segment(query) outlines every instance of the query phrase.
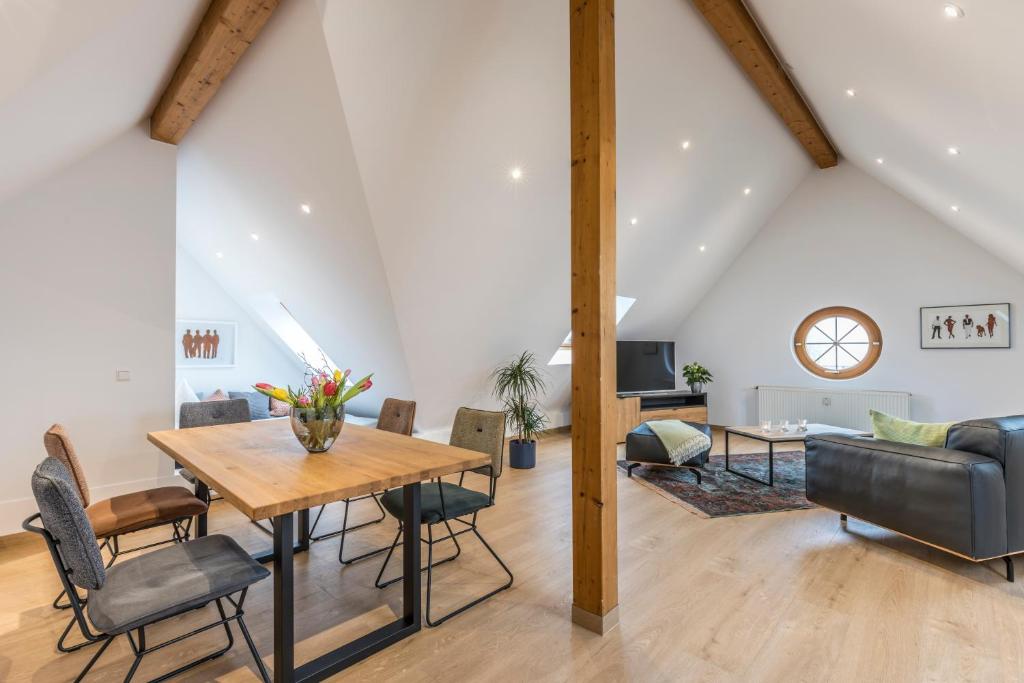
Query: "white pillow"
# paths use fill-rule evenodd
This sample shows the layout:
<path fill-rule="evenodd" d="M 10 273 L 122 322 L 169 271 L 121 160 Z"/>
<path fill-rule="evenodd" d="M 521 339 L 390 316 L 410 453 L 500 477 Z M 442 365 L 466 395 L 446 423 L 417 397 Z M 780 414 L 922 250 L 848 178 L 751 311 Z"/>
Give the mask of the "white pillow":
<path fill-rule="evenodd" d="M 180 407 L 184 402 L 197 402 L 200 400 L 186 379 L 182 378 L 177 385 L 175 399 L 175 412 L 174 414 L 175 428 L 179 427 Z"/>

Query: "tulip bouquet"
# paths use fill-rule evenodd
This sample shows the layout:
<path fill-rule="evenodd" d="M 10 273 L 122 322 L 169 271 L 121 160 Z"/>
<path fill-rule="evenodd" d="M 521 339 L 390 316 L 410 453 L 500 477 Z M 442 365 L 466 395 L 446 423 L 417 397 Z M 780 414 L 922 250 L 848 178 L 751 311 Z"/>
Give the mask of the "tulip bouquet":
<path fill-rule="evenodd" d="M 322 367 L 316 368 L 304 359 L 307 367 L 303 385 L 294 391 L 291 386 L 283 388 L 264 383 L 255 384 L 253 388 L 260 393 L 291 405 L 290 418 L 292 427 L 298 440 L 309 452 L 323 452 L 329 449 L 341 431 L 345 416 L 344 403 L 372 387 L 372 373 L 356 382 L 351 382 L 349 378 L 351 371 L 330 370 L 325 360 Z"/>

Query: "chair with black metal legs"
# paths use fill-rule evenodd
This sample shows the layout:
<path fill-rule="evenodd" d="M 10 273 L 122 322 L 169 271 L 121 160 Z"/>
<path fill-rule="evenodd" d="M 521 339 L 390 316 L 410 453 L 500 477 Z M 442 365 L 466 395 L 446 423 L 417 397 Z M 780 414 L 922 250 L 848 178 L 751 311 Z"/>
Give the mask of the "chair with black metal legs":
<path fill-rule="evenodd" d="M 488 477 L 488 492 L 484 493 L 462 486 L 466 472 L 460 475 L 459 484 L 445 482 L 439 479 L 421 484 L 421 523 L 427 525 L 427 565 L 420 570 L 427 572 L 425 620 L 428 626 L 436 626 L 512 586 L 514 578 L 509 569 L 480 533 L 477 526 L 477 516 L 481 510 L 494 505 L 497 481 L 502 472 L 505 425 L 505 415 L 501 412 L 477 410 L 463 407 L 459 409 L 454 422 L 450 445 L 489 454 L 492 464 L 467 471 Z M 458 558 L 462 550 L 457 537 L 468 533 L 475 535 L 508 576 L 508 580 L 501 586 L 435 619 L 431 615 L 431 601 L 434 568 Z M 404 502 L 401 489 L 396 489 L 381 495 L 381 503 L 390 514 L 401 521 L 404 513 Z M 398 531 L 375 581 L 377 588 L 383 588 L 402 579 L 399 577 L 381 582 L 389 561 L 403 534 L 401 523 Z M 434 563 L 433 546 L 451 539 L 455 547 L 454 553 Z M 436 538 L 432 529 L 442 523 L 448 533 Z M 463 526 L 453 532 L 452 523 Z"/>
<path fill-rule="evenodd" d="M 67 468 L 58 460 L 49 456 L 33 472 L 32 490 L 40 511 L 23 522 L 23 529 L 43 536 L 67 595 L 86 644 L 101 644 L 74 681 L 81 682 L 117 636 L 124 634 L 135 657 L 124 680 L 131 681 L 145 655 L 222 625 L 227 635 L 227 645 L 195 659 L 154 680 L 167 680 L 227 652 L 235 644 L 230 622 L 236 622 L 254 658 L 260 677 L 267 683 L 271 681 L 243 619 L 243 606 L 248 587 L 271 574 L 227 536 L 213 535 L 163 548 L 122 562 L 110 569 L 104 567 L 93 529 L 75 491 L 75 483 Z M 213 602 L 218 610 L 215 620 L 196 629 L 154 645 L 146 643 L 146 628 L 192 610 L 203 609 Z M 88 591 L 88 606 L 77 594 L 76 587 Z M 224 599 L 235 609 L 230 616 L 225 610 Z"/>
<path fill-rule="evenodd" d="M 44 435 L 44 445 L 48 455 L 60 461 L 72 476 L 75 491 L 100 544 L 100 551 L 106 549 L 109 554 L 108 568 L 121 555 L 164 544 L 184 541 L 189 538 L 193 516 L 207 511 L 207 503 L 193 495 L 188 489 L 178 486 L 161 487 L 117 496 L 92 502 L 83 468 L 67 432 L 61 424 L 53 424 Z M 120 536 L 164 525 L 171 527 L 170 537 L 157 542 L 127 549 L 121 549 Z M 70 609 L 70 601 L 61 602 L 65 595 L 62 591 L 53 602 L 53 608 Z M 66 651 L 62 636 L 57 648 Z"/>
<path fill-rule="evenodd" d="M 385 520 L 386 514 L 379 500 L 380 492 L 374 492 L 369 494 L 340 501 L 345 505 L 341 529 L 334 531 L 316 535 L 315 530 L 326 506 L 321 506 L 310 530 L 310 541 L 318 541 L 340 536 L 339 561 L 346 565 L 377 554 L 388 548 L 378 548 L 345 560 L 344 553 L 346 534 L 353 531 Z M 382 405 L 376 428 L 386 431 L 411 436 L 414 424 L 416 405 L 415 401 L 409 401 L 386 397 Z M 372 499 L 378 507 L 379 515 L 370 520 L 348 527 L 348 519 L 351 502 Z"/>

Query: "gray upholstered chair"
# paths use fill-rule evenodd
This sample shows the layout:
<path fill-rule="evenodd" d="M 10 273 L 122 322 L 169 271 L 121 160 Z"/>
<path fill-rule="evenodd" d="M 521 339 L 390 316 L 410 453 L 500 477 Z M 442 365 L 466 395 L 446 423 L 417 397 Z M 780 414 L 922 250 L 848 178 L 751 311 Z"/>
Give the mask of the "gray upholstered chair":
<path fill-rule="evenodd" d="M 44 435 L 44 446 L 49 456 L 61 462 L 72 476 L 77 496 L 96 535 L 96 540 L 101 541 L 100 550 L 106 549 L 110 555 L 107 566 L 111 566 L 119 555 L 167 543 L 184 541 L 189 538 L 193 516 L 207 512 L 208 505 L 184 487 L 176 486 L 161 487 L 121 495 L 98 501 L 91 501 L 88 485 L 83 468 L 68 434 L 62 425 L 54 423 Z M 120 536 L 164 525 L 170 526 L 171 538 L 122 551 L 120 545 Z M 53 602 L 54 608 L 67 609 L 72 605 L 68 602 L 61 603 L 62 593 Z M 58 647 L 63 650 L 64 642 L 58 642 Z"/>
<path fill-rule="evenodd" d="M 510 587 L 514 579 L 512 573 L 480 533 L 477 526 L 478 511 L 494 505 L 497 480 L 502 472 L 506 416 L 501 412 L 479 410 L 463 407 L 457 412 L 450 440 L 451 445 L 491 455 L 491 463 L 467 472 L 489 477 L 487 494 L 462 486 L 467 471 L 459 475 L 459 484 L 445 482 L 439 479 L 421 484 L 421 523 L 427 525 L 427 583 L 425 621 L 432 628 Z M 431 617 L 432 577 L 434 568 L 457 558 L 462 553 L 457 537 L 467 533 L 473 533 L 507 574 L 508 580 L 501 586 L 435 619 Z M 401 538 L 403 531 L 401 523 L 404 513 L 404 498 L 401 489 L 394 489 L 381 496 L 381 501 L 387 512 L 399 520 L 399 529 L 375 581 L 377 588 L 383 588 L 401 579 L 400 577 L 381 582 L 384 572 Z M 449 540 L 456 546 L 453 554 L 434 563 L 433 558 L 433 545 Z M 442 523 L 449 535 L 434 538 L 433 527 Z M 463 525 L 457 532 L 452 529 L 451 522 Z"/>
<path fill-rule="evenodd" d="M 234 643 L 230 622 L 236 621 L 256 662 L 261 677 L 268 683 L 270 679 L 244 622 L 242 608 L 248 587 L 270 575 L 269 571 L 256 562 L 229 537 L 214 535 L 156 550 L 106 569 L 95 540 L 95 532 L 76 492 L 76 483 L 67 468 L 57 459 L 49 457 L 36 468 L 32 478 L 32 490 L 40 511 L 23 522 L 23 528 L 44 538 L 61 581 L 70 600 L 74 616 L 65 633 L 77 622 L 87 644 L 101 643 L 76 680 L 81 681 L 117 636 L 125 634 L 135 658 L 124 681 L 131 681 L 144 656 L 183 639 L 222 625 L 229 641 L 225 647 L 195 659 L 162 676 L 159 680 L 170 678 L 227 652 Z M 192 610 L 201 609 L 214 602 L 219 616 L 216 620 L 190 632 L 155 645 L 146 643 L 146 630 L 149 626 Z M 87 605 L 78 595 L 76 587 L 88 591 Z M 231 615 L 226 614 L 223 599 L 235 608 Z"/>
<path fill-rule="evenodd" d="M 339 560 L 342 564 L 349 564 L 383 552 L 386 548 L 378 548 L 349 559 L 344 558 L 346 533 L 384 521 L 386 514 L 379 501 L 380 492 L 374 492 L 369 494 L 341 501 L 345 505 L 342 526 L 339 530 L 316 535 L 315 530 L 326 506 L 321 506 L 310 530 L 310 541 L 320 541 L 340 535 Z M 415 417 L 416 401 L 389 398 L 384 399 L 376 425 L 376 429 L 411 436 Z M 380 515 L 368 521 L 348 527 L 348 516 L 351 503 L 372 498 L 377 506 Z"/>
<path fill-rule="evenodd" d="M 242 398 L 218 401 L 185 402 L 181 404 L 179 415 L 179 428 L 184 429 L 217 425 L 242 423 L 251 421 L 250 405 L 247 399 Z M 180 475 L 192 484 L 196 484 L 196 478 L 192 472 L 176 463 Z"/>

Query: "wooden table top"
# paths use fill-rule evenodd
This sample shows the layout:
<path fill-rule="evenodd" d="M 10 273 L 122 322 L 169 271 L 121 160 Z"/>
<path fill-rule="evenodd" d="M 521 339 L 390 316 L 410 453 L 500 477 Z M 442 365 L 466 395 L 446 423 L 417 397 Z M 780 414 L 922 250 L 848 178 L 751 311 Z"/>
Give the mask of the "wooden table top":
<path fill-rule="evenodd" d="M 490 456 L 479 452 L 347 423 L 333 447 L 325 453 L 310 454 L 298 443 L 287 420 L 281 419 L 148 433 L 149 441 L 180 463 L 253 520 L 262 519 L 490 464 Z"/>
<path fill-rule="evenodd" d="M 740 426 L 726 427 L 725 431 L 735 434 L 765 441 L 780 442 L 788 442 L 803 441 L 809 436 L 832 433 L 847 436 L 871 436 L 870 432 L 838 427 L 823 424 L 809 423 L 805 432 L 798 431 L 796 426 L 791 425 L 789 431 L 783 431 L 779 429 L 774 429 L 769 432 L 764 432 L 760 426 Z"/>

